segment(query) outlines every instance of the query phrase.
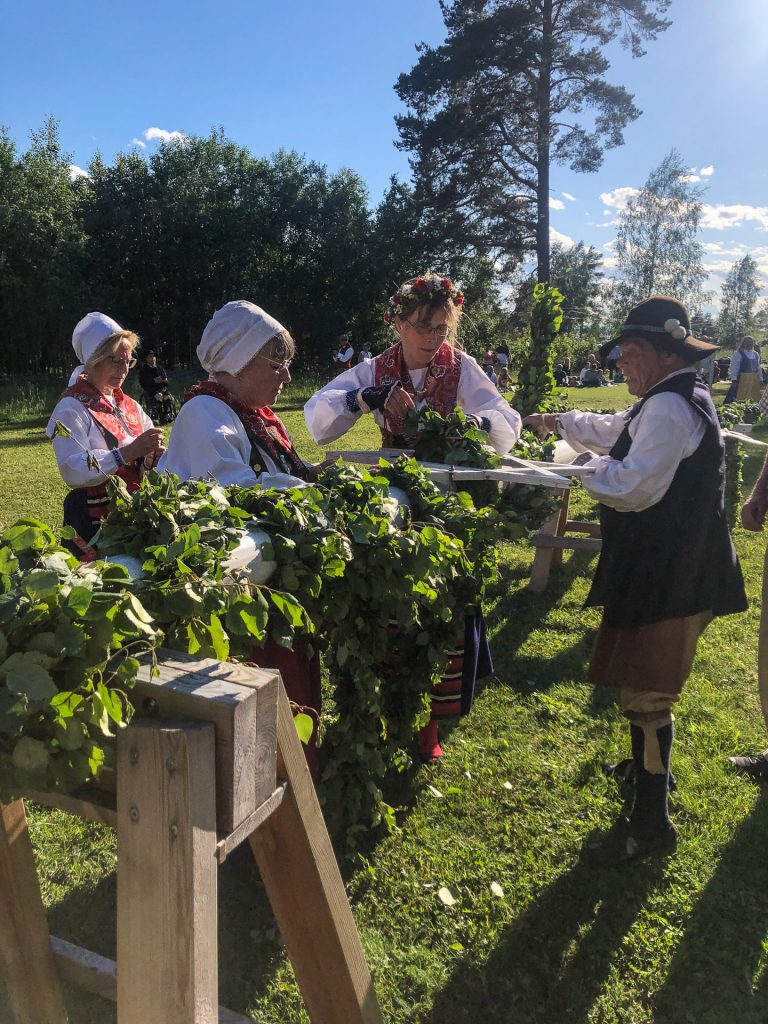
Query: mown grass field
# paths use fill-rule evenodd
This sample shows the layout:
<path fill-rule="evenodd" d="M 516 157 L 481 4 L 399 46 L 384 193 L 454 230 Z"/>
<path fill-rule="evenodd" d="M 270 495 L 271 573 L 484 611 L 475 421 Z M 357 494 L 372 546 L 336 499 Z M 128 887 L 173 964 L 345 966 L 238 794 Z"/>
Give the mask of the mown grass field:
<path fill-rule="evenodd" d="M 600 764 L 626 755 L 626 728 L 609 695 L 585 685 L 585 670 L 598 614 L 581 608 L 595 563 L 582 553 L 568 554 L 543 595 L 525 590 L 533 553 L 527 545 L 504 546 L 500 578 L 490 586 L 488 613 L 496 666 L 469 716 L 453 726 L 441 764 L 420 768 L 388 792 L 398 809 L 399 830 L 372 843 L 346 881 L 387 1024 L 463 1024 L 487 1019 L 499 1024 L 764 1024 L 768 1018 L 768 808 L 762 791 L 727 770 L 727 753 L 763 749 L 767 740 L 757 697 L 756 648 L 764 538 L 738 530 L 736 540 L 749 588 L 750 612 L 713 622 L 700 643 L 698 658 L 678 711 L 674 766 L 679 788 L 670 806 L 682 840 L 675 858 L 595 871 L 579 858 L 586 837 L 609 826 L 621 807 L 616 789 L 601 776 Z M 266 1024 L 306 1021 L 254 865 L 239 857 L 220 870 L 221 1002 Z M 115 846 L 111 832 L 62 813 L 30 809 L 52 932 L 110 956 L 114 956 Z M 27 513 L 58 525 L 64 489 L 42 430 L 41 399 L 52 400 L 56 390 L 21 397 L 12 409 L 8 395 L 0 395 L 0 528 Z M 301 408 L 310 389 L 294 385 L 279 407 L 304 456 L 320 456 L 304 430 Z M 114 1022 L 114 1007 L 73 991 L 68 994 L 72 1021 L 82 1024 Z M 630 403 L 624 386 L 569 393 L 580 407 L 621 408 Z M 378 437 L 365 423 L 344 441 L 350 447 L 374 446 Z M 446 908 L 437 896 L 442 885 L 452 888 L 457 903 Z M 589 516 L 594 509 L 582 495 L 576 512 Z M 760 456 L 750 459 L 748 476 L 755 474 Z"/>

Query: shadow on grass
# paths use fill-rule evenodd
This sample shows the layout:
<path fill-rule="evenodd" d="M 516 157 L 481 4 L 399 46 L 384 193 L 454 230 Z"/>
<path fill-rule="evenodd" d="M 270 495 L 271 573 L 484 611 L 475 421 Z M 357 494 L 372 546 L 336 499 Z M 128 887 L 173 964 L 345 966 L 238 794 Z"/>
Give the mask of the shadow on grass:
<path fill-rule="evenodd" d="M 613 967 L 614 959 L 653 886 L 661 879 L 665 866 L 659 861 L 636 867 L 597 871 L 579 862 L 550 885 L 502 936 L 487 960 L 481 964 L 464 961 L 435 998 L 433 1020 L 448 1024 L 484 1019 L 522 1024 L 556 1024 L 585 1021 Z"/>
<path fill-rule="evenodd" d="M 666 980 L 654 997 L 654 1024 L 677 1024 L 682 1021 L 696 1021 L 702 1024 L 764 1024 L 768 1018 L 768 975 L 766 968 L 768 925 L 768 861 L 764 855 L 768 830 L 768 802 L 765 793 L 751 815 L 744 819 L 726 846 L 719 851 L 717 867 L 683 926 L 683 934 L 667 972 Z"/>
<path fill-rule="evenodd" d="M 13 438 L 11 439 L 0 437 L 0 448 L 7 449 L 17 447 L 28 447 L 43 445 L 50 446 L 51 440 L 41 432 L 39 436 L 36 434 Z"/>
<path fill-rule="evenodd" d="M 23 430 L 30 430 L 43 432 L 48 422 L 49 415 L 26 415 L 18 419 L 12 421 L 4 420 L 0 420 L 0 435 L 12 433 L 16 433 Z M 38 440 L 38 437 L 21 439 L 20 443 L 28 443 Z M 42 433 L 42 440 L 48 441 L 48 438 Z M 3 443 L 12 443 L 6 441 Z"/>
<path fill-rule="evenodd" d="M 249 1004 L 263 996 L 283 958 L 277 926 L 254 859 L 246 841 L 218 871 L 219 1003 L 238 1013 L 246 1014 Z M 52 934 L 113 959 L 116 954 L 116 873 L 112 871 L 95 886 L 86 886 L 73 890 L 49 911 L 49 927 Z M 68 1007 L 79 1024 L 112 1024 L 115 1019 L 115 1004 L 70 987 L 67 991 Z"/>
<path fill-rule="evenodd" d="M 560 567 L 552 572 L 547 588 L 543 593 L 534 594 L 525 587 L 519 590 L 510 598 L 505 597 L 514 576 L 525 579 L 530 572 L 530 566 L 503 571 L 488 591 L 488 602 L 496 602 L 488 618 L 495 675 L 519 692 L 530 692 L 532 678 L 538 691 L 573 677 L 574 669 L 586 665 L 594 640 L 593 630 L 589 630 L 573 644 L 555 653 L 549 651 L 542 657 L 520 655 L 520 649 L 527 641 L 532 631 L 541 626 L 550 610 L 568 594 L 577 578 L 591 575 L 595 569 L 593 559 L 587 552 L 575 552 Z M 565 626 L 554 625 L 548 628 L 571 635 L 576 622 Z"/>

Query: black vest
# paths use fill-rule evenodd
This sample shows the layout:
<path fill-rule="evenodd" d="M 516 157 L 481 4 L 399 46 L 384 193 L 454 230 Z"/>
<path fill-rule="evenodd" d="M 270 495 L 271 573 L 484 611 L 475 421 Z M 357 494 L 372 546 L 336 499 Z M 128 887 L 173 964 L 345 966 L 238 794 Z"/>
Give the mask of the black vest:
<path fill-rule="evenodd" d="M 684 398 L 705 422 L 705 433 L 695 453 L 682 460 L 666 493 L 656 504 L 640 512 L 620 512 L 600 504 L 600 518 L 603 547 L 586 605 L 604 605 L 604 622 L 609 627 L 627 628 L 710 611 L 716 616 L 744 611 L 747 607 L 742 574 L 724 516 L 724 447 L 716 412 L 707 388 L 695 379 L 694 373 L 673 376 L 655 386 L 628 413 L 627 424 L 609 454 L 613 459 L 624 459 L 633 445 L 628 426 L 652 396 L 671 392 Z"/>

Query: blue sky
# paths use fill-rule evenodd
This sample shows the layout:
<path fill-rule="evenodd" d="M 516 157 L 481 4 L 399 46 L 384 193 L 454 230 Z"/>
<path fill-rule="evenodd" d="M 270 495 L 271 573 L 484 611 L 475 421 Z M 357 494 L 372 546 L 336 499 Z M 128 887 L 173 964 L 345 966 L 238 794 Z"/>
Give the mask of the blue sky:
<path fill-rule="evenodd" d="M 399 73 L 413 66 L 417 41 L 439 43 L 444 33 L 437 0 L 322 0 L 217 0 L 102 2 L 34 0 L 22 3 L 0 0 L 5 42 L 0 77 L 0 118 L 22 149 L 49 113 L 60 121 L 62 143 L 81 169 L 98 150 L 109 161 L 120 149 L 150 152 L 164 132 L 204 134 L 219 124 L 229 137 L 260 155 L 291 147 L 335 170 L 345 165 L 359 173 L 368 185 L 372 203 L 379 201 L 392 173 L 408 176 L 407 156 L 394 148 L 394 115 L 400 107 L 392 87 Z M 712 288 L 718 291 L 726 270 L 748 251 L 757 259 L 768 294 L 768 126 L 764 112 L 768 91 L 768 20 L 765 0 L 675 0 L 669 13 L 674 24 L 636 61 L 616 46 L 608 78 L 629 88 L 644 115 L 625 132 L 626 145 L 607 154 L 601 172 L 583 176 L 555 166 L 552 176 L 552 225 L 557 237 L 594 245 L 604 253 L 609 272 L 617 209 L 674 145 L 706 188 L 703 233 Z"/>

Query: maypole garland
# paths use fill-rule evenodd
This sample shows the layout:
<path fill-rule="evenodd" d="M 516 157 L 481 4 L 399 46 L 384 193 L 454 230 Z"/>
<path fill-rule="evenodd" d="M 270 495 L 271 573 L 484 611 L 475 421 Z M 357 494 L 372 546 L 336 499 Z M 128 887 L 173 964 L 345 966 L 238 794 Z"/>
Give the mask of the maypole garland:
<path fill-rule="evenodd" d="M 358 846 L 360 833 L 381 822 L 394 824 L 394 811 L 383 799 L 381 786 L 388 773 L 407 770 L 415 731 L 428 717 L 427 686 L 438 679 L 465 613 L 482 600 L 484 587 L 495 571 L 499 538 L 523 536 L 548 514 L 547 496 L 536 489 L 517 486 L 488 507 L 476 508 L 467 494 L 441 493 L 415 461 L 402 457 L 392 466 L 383 463 L 375 473 L 339 463 L 324 471 L 317 486 L 282 492 L 190 481 L 150 472 L 134 494 L 112 482 L 111 511 L 97 538 L 100 555 L 133 555 L 142 562 L 143 578 L 132 582 L 122 566 L 101 562 L 82 565 L 58 547 L 50 529 L 36 520 L 22 520 L 0 537 L 0 759 L 6 764 L 4 797 L 42 789 L 70 790 L 94 775 L 111 757 L 111 735 L 130 718 L 129 689 L 139 667 L 135 654 L 164 645 L 204 657 L 246 659 L 269 638 L 289 648 L 298 636 L 324 653 L 332 690 L 331 712 L 324 724 L 320 794 L 330 826 L 350 852 Z M 226 561 L 250 525 L 267 532 L 272 544 L 262 555 L 278 565 L 268 584 L 253 586 L 226 569 Z M 390 483 L 406 490 L 411 506 L 393 523 Z"/>

